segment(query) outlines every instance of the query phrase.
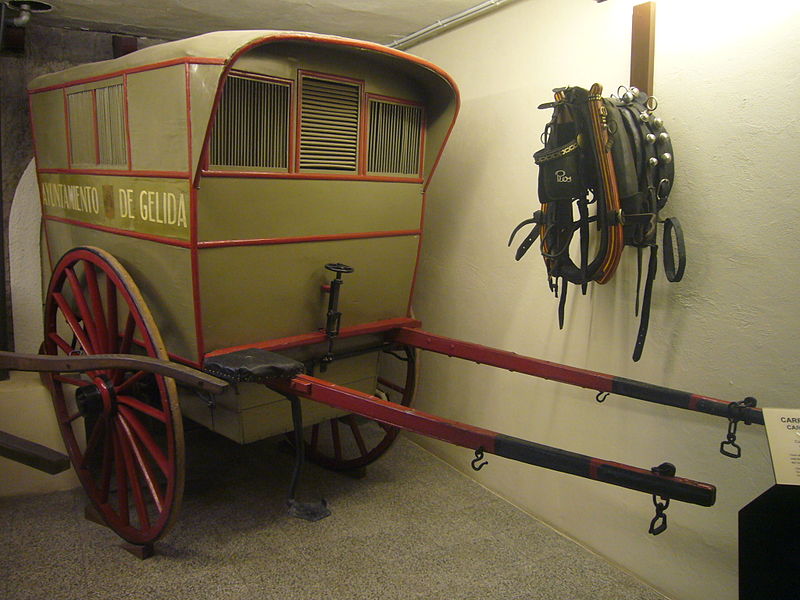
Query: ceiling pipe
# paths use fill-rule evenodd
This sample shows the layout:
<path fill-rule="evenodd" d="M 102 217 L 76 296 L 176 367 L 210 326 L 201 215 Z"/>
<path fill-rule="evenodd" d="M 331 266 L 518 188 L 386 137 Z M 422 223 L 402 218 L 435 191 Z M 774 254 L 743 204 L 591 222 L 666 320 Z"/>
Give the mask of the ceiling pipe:
<path fill-rule="evenodd" d="M 7 0 L 3 5 L 18 12 L 18 16 L 12 19 L 6 18 L 6 21 L 16 27 L 25 27 L 30 21 L 32 13 L 37 12 L 47 12 L 51 11 L 53 7 L 49 3 L 37 0 Z"/>
<path fill-rule="evenodd" d="M 438 35 L 469 20 L 498 8 L 516 0 L 485 0 L 485 1 L 473 7 L 436 22 L 435 23 L 403 37 L 387 45 L 392 48 L 405 49 L 433 36 Z"/>

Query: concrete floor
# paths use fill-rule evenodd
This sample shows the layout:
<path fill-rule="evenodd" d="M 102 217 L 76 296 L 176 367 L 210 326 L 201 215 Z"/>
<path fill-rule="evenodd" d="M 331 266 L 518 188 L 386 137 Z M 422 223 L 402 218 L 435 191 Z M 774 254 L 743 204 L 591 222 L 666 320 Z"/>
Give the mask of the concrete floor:
<path fill-rule="evenodd" d="M 142 562 L 119 548 L 119 539 L 111 531 L 83 519 L 83 491 L 0 499 L 0 519 L 5 524 L 0 533 L 0 597 L 4 600 L 120 600 L 124 598 L 154 600 L 200 600 L 423 599 L 460 600 L 475 599 L 664 600 L 663 596 L 499 498 L 401 436 L 393 448 L 370 468 L 365 479 L 354 479 L 309 465 L 303 479 L 303 497 L 323 494 L 334 514 L 316 524 L 287 517 L 284 506 L 293 460 L 274 439 L 242 447 L 203 430 L 187 435 L 187 485 L 178 525 L 157 545 L 157 555 Z"/>

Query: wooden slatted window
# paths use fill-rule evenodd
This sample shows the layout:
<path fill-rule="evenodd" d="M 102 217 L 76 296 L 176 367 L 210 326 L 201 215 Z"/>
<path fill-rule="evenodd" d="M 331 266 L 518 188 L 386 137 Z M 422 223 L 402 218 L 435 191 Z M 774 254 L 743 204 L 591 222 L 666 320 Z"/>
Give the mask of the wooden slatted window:
<path fill-rule="evenodd" d="M 95 125 L 93 101 L 93 90 L 67 94 L 69 115 L 71 160 L 73 164 L 84 165 L 96 165 L 95 130 Z"/>
<path fill-rule="evenodd" d="M 382 100 L 371 99 L 369 103 L 369 130 L 368 139 L 367 172 L 377 174 L 406 175 L 418 175 L 420 171 L 420 153 L 423 123 L 423 112 L 420 106 L 393 102 Z"/>
<path fill-rule="evenodd" d="M 287 84 L 243 76 L 229 76 L 226 82 L 210 144 L 210 165 L 217 166 L 259 168 L 271 170 L 288 170 L 291 86 Z"/>
<path fill-rule="evenodd" d="M 71 159 L 73 164 L 79 166 L 91 166 L 124 167 L 127 163 L 127 141 L 124 110 L 124 91 L 122 83 L 69 93 L 67 99 L 69 118 Z"/>
<path fill-rule="evenodd" d="M 357 172 L 360 110 L 360 85 L 343 81 L 303 75 L 301 85 L 301 110 L 299 166 L 301 170 L 348 172 Z"/>
<path fill-rule="evenodd" d="M 99 149 L 99 165 L 122 165 L 127 163 L 127 148 L 124 115 L 124 92 L 122 84 L 96 89 L 97 120 Z"/>

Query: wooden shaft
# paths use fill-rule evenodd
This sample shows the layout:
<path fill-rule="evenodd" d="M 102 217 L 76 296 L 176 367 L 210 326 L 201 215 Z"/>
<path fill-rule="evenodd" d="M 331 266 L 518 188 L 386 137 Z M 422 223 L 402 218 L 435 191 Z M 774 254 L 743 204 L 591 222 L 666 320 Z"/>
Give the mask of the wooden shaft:
<path fill-rule="evenodd" d="M 712 485 L 687 479 L 658 474 L 648 470 L 575 453 L 509 436 L 492 431 L 429 414 L 310 376 L 298 375 L 292 379 L 272 380 L 266 383 L 268 387 L 285 395 L 295 395 L 361 415 L 377 421 L 467 448 L 483 451 L 529 464 L 679 501 L 706 506 L 714 505 L 716 489 Z"/>
<path fill-rule="evenodd" d="M 764 424 L 763 413 L 759 408 L 737 406 L 733 409 L 735 403 L 638 381 L 569 366 L 432 334 L 416 328 L 401 328 L 390 333 L 389 339 L 394 342 L 478 363 L 602 392 L 606 392 L 650 402 L 722 417 L 736 416 L 740 420 L 750 423 Z"/>
<path fill-rule="evenodd" d="M 125 354 L 103 354 L 72 356 L 58 356 L 23 354 L 8 352 L 0 352 L 0 369 L 46 372 L 80 372 L 107 369 L 125 369 L 145 371 L 169 377 L 188 385 L 210 393 L 218 394 L 223 392 L 229 387 L 227 382 L 192 368 L 172 362 L 144 356 Z"/>

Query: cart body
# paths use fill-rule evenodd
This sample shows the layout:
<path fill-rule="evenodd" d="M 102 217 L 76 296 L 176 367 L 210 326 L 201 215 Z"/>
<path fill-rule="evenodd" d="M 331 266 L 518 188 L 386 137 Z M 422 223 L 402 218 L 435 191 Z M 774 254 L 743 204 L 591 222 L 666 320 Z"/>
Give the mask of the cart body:
<path fill-rule="evenodd" d="M 408 318 L 421 241 L 425 189 L 453 123 L 459 103 L 455 85 L 442 70 L 416 57 L 375 44 L 314 34 L 268 31 L 213 33 L 148 48 L 117 59 L 74 68 L 35 79 L 28 88 L 49 265 L 76 245 L 105 249 L 123 264 L 140 288 L 173 359 L 200 368 L 208 353 L 318 332 L 324 325 L 328 297 L 322 287 L 332 278 L 323 265 L 336 261 L 353 266 L 340 301 L 343 329 Z M 246 384 L 217 398 L 213 407 L 195 393 L 181 392 L 181 409 L 187 416 L 241 443 L 291 430 L 291 416 L 280 395 Z M 334 362 L 325 376 L 329 380 L 369 393 L 375 392 L 379 352 L 368 352 Z M 339 411 L 310 402 L 305 407 L 307 423 L 321 422 Z M 295 357 L 305 361 L 323 352 L 320 344 L 294 349 Z M 342 340 L 346 348 L 368 343 Z"/>

